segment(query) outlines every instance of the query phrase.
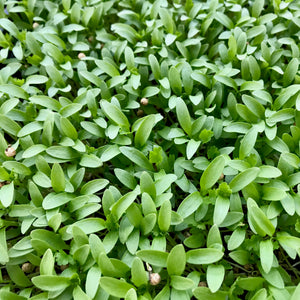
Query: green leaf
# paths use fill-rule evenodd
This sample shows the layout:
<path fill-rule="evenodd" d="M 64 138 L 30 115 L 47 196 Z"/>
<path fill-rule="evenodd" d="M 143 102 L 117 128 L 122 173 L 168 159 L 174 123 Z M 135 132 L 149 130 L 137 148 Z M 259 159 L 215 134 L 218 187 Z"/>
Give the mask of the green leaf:
<path fill-rule="evenodd" d="M 58 111 L 61 109 L 61 104 L 56 100 L 47 96 L 43 95 L 33 95 L 35 96 L 31 96 L 29 99 L 31 103 L 37 104 L 47 108 L 51 110 Z"/>
<path fill-rule="evenodd" d="M 186 253 L 187 261 L 188 263 L 195 264 L 210 264 L 214 263 L 218 261 L 223 257 L 224 253 L 221 251 L 217 249 L 213 248 L 200 248 L 202 249 L 191 250 Z"/>
<path fill-rule="evenodd" d="M 294 80 L 297 73 L 298 72 L 299 62 L 298 58 L 295 58 L 291 59 L 287 66 L 283 75 L 282 82 L 283 80 L 283 85 L 286 86 L 290 85 Z"/>
<path fill-rule="evenodd" d="M 47 249 L 43 256 L 43 257 L 40 264 L 40 275 L 54 275 L 54 258 L 51 249 Z"/>
<path fill-rule="evenodd" d="M 224 279 L 225 273 L 225 269 L 223 265 L 212 265 L 212 264 L 208 266 L 207 271 L 207 282 L 208 286 L 212 293 L 214 293 L 218 291 L 222 284 Z"/>
<path fill-rule="evenodd" d="M 253 291 L 257 290 L 262 287 L 262 283 L 263 284 L 265 280 L 261 277 L 250 277 L 248 278 L 238 278 L 236 282 L 237 285 L 242 288 L 249 291 Z"/>
<path fill-rule="evenodd" d="M 137 287 L 141 286 L 148 283 L 149 278 L 148 274 L 145 269 L 143 263 L 140 258 L 136 257 L 135 257 L 132 263 L 131 272 L 132 277 L 131 280 Z"/>
<path fill-rule="evenodd" d="M 213 217 L 213 222 L 218 225 L 222 224 L 222 223 L 226 217 L 229 209 L 230 204 L 230 200 L 219 195 L 216 200 L 215 205 Z"/>
<path fill-rule="evenodd" d="M 45 145 L 41 144 L 35 144 L 37 145 L 33 145 L 28 148 L 23 152 L 22 157 L 24 158 L 28 158 L 36 156 L 47 149 L 47 147 Z"/>
<path fill-rule="evenodd" d="M 200 83 L 206 87 L 210 89 L 211 87 L 211 79 L 208 77 L 209 76 L 198 71 L 195 71 L 191 73 L 191 78 L 196 81 Z"/>
<path fill-rule="evenodd" d="M 197 299 L 202 300 L 202 299 L 209 300 L 224 300 L 228 298 L 227 293 L 228 292 L 221 291 L 215 292 L 217 293 L 212 293 L 209 288 L 205 287 L 197 287 L 197 288 L 193 290 L 193 294 Z"/>
<path fill-rule="evenodd" d="M 271 115 L 266 121 L 269 126 L 272 126 L 279 122 L 281 122 L 294 118 L 295 114 L 295 110 L 290 108 L 287 108 L 280 110 Z"/>
<path fill-rule="evenodd" d="M 10 34 L 11 35 L 17 39 L 18 39 L 19 33 L 18 27 L 10 20 L 6 18 L 1 18 L 0 21 L 0 27 L 1 27 L 9 32 Z"/>
<path fill-rule="evenodd" d="M 183 218 L 185 218 L 189 216 L 198 209 L 201 204 L 202 204 L 203 200 L 200 193 L 196 191 L 185 198 L 180 204 L 177 210 L 177 213 Z"/>
<path fill-rule="evenodd" d="M 120 74 L 119 71 L 115 68 L 113 64 L 112 64 L 107 60 L 96 60 L 95 62 L 98 67 L 104 72 L 110 76 L 112 77 L 121 75 Z"/>
<path fill-rule="evenodd" d="M 90 298 L 94 298 L 97 292 L 99 285 L 101 274 L 101 272 L 99 268 L 95 266 L 92 266 L 87 273 L 85 288 L 87 294 Z"/>
<path fill-rule="evenodd" d="M 185 247 L 181 244 L 179 244 L 172 248 L 168 256 L 167 261 L 167 270 L 169 275 L 176 275 L 180 276 L 184 272 L 186 263 L 186 254 L 184 248 Z"/>
<path fill-rule="evenodd" d="M 135 29 L 131 26 L 127 24 L 117 23 L 113 23 L 111 26 L 111 30 L 115 32 L 119 35 L 127 40 L 132 44 L 135 44 L 138 35 Z"/>
<path fill-rule="evenodd" d="M 102 160 L 100 158 L 93 154 L 84 154 L 81 159 L 79 164 L 84 167 L 93 168 L 98 168 L 102 166 L 103 164 Z"/>
<path fill-rule="evenodd" d="M 226 15 L 223 13 L 218 11 L 218 12 L 215 13 L 214 16 L 217 21 L 226 27 L 226 28 L 231 29 L 234 27 L 232 20 Z"/>
<path fill-rule="evenodd" d="M 153 96 L 159 93 L 160 91 L 160 89 L 156 87 L 152 86 L 148 86 L 150 87 L 145 87 L 147 88 L 143 89 L 142 94 L 141 96 L 145 98 L 148 98 Z"/>
<path fill-rule="evenodd" d="M 260 169 L 260 173 L 259 171 L 258 177 L 267 178 L 274 178 L 278 177 L 282 175 L 282 173 L 278 168 L 271 166 L 267 165 L 263 165 L 259 167 Z"/>
<path fill-rule="evenodd" d="M 258 18 L 260 15 L 263 9 L 265 2 L 264 0 L 255 0 L 253 3 L 251 13 L 252 11 L 252 15 L 254 18 Z"/>
<path fill-rule="evenodd" d="M 19 162 L 13 161 L 7 161 L 3 163 L 3 166 L 7 169 L 11 171 L 13 170 L 15 172 L 21 175 L 27 176 L 31 175 L 31 171 L 30 168 L 29 168 L 23 164 Z"/>
<path fill-rule="evenodd" d="M 124 298 L 127 292 L 131 289 L 135 289 L 136 288 L 132 285 L 124 281 L 119 280 L 114 278 L 104 276 L 100 278 L 100 284 L 103 289 L 110 295 L 115 297 Z"/>
<path fill-rule="evenodd" d="M 257 129 L 254 127 L 252 127 L 245 135 L 241 141 L 240 145 L 239 154 L 240 159 L 243 159 L 249 155 L 253 149 L 255 145 L 257 137 Z"/>
<path fill-rule="evenodd" d="M 3 229 L 0 229 L 0 263 L 2 264 L 6 264 L 9 260 L 7 245 L 6 240 L 6 235 L 5 228 L 1 228 Z"/>
<path fill-rule="evenodd" d="M 125 296 L 125 300 L 136 300 L 138 299 L 137 296 L 136 292 L 133 288 L 131 289 L 127 292 Z"/>
<path fill-rule="evenodd" d="M 235 90 L 237 90 L 237 85 L 235 81 L 231 78 L 227 76 L 221 75 L 215 75 L 214 78 L 219 82 L 223 83 L 223 84 L 232 88 Z"/>
<path fill-rule="evenodd" d="M 41 275 L 39 276 L 33 277 L 32 280 L 33 284 L 38 288 L 42 290 L 49 291 L 57 291 L 66 289 L 67 287 L 71 285 L 71 280 L 67 277 L 52 275 Z"/>
<path fill-rule="evenodd" d="M 170 298 L 170 289 L 169 285 L 165 285 L 163 289 L 155 296 L 154 300 L 169 300 Z"/>
<path fill-rule="evenodd" d="M 248 214 L 248 218 L 249 218 L 252 225 L 255 230 L 259 235 L 264 236 L 267 234 L 271 237 L 273 235 L 275 231 L 275 227 L 274 226 L 264 213 L 258 206 L 256 202 L 251 198 L 248 198 L 247 202 Z"/>
<path fill-rule="evenodd" d="M 64 135 L 74 140 L 77 140 L 78 136 L 77 132 L 75 128 L 71 122 L 66 118 L 62 117 L 60 120 L 60 123 L 61 129 Z"/>
<path fill-rule="evenodd" d="M 130 192 L 121 197 L 111 208 L 111 213 L 115 216 L 116 220 L 119 220 L 122 215 L 134 201 L 136 199 L 137 195 L 137 193 L 133 191 L 131 192 Z"/>
<path fill-rule="evenodd" d="M 119 181 L 127 187 L 133 190 L 134 190 L 137 184 L 137 182 L 132 174 L 127 171 L 126 171 L 122 169 L 115 168 L 114 170 L 115 174 Z"/>
<path fill-rule="evenodd" d="M 259 81 L 247 81 L 243 83 L 242 84 L 240 88 L 240 91 L 246 91 L 248 90 L 253 91 L 262 90 L 264 87 L 263 81 L 261 80 Z"/>
<path fill-rule="evenodd" d="M 66 87 L 65 81 L 64 80 L 61 74 L 58 70 L 58 69 L 51 65 L 47 65 L 46 68 L 47 73 L 53 82 L 55 82 L 59 88 L 63 88 Z M 63 57 L 59 58 L 60 62 Z"/>
<path fill-rule="evenodd" d="M 273 262 L 273 244 L 271 240 L 262 240 L 259 245 L 260 253 L 260 257 L 261 265 L 264 271 L 264 272 L 269 273 L 269 272 L 271 269 Z"/>
<path fill-rule="evenodd" d="M 232 193 L 235 193 L 239 191 L 255 180 L 255 179 L 258 175 L 260 170 L 256 167 L 252 167 L 240 173 L 233 178 L 229 184 L 230 189 L 231 187 Z"/>
<path fill-rule="evenodd" d="M 119 148 L 122 154 L 128 158 L 130 160 L 140 167 L 151 171 L 153 170 L 153 166 L 142 152 L 136 149 L 131 147 L 126 147 L 124 146 Z"/>
<path fill-rule="evenodd" d="M 170 226 L 171 222 L 171 211 L 172 213 L 171 203 L 169 200 L 165 200 L 161 206 L 158 217 L 158 223 L 159 227 L 162 232 L 167 232 Z"/>
<path fill-rule="evenodd" d="M 123 130 L 129 131 L 129 127 L 130 127 L 128 120 L 121 110 L 115 105 L 105 100 L 101 100 L 100 103 L 101 107 L 107 118 L 111 120 L 114 124 L 118 125 L 123 128 L 125 129 Z"/>
<path fill-rule="evenodd" d="M 171 34 L 174 33 L 174 24 L 171 15 L 170 16 L 169 11 L 165 8 L 160 7 L 160 9 L 158 11 L 160 17 L 163 24 L 166 29 L 167 32 Z"/>
<path fill-rule="evenodd" d="M 10 118 L 2 114 L 0 114 L 0 125 L 1 129 L 2 129 L 8 133 L 12 135 L 17 136 L 18 133 L 21 129 L 21 127 L 14 121 Z"/>
<path fill-rule="evenodd" d="M 143 118 L 136 132 L 134 140 L 135 144 L 138 148 L 140 148 L 145 145 L 150 135 L 155 124 L 155 117 L 154 115 L 150 115 Z"/>
<path fill-rule="evenodd" d="M 137 251 L 136 254 L 139 258 L 146 262 L 147 262 L 152 265 L 154 265 L 160 267 L 167 267 L 167 259 L 169 254 L 168 253 L 157 250 L 139 250 L 141 251 Z"/>
<path fill-rule="evenodd" d="M 234 230 L 228 241 L 228 250 L 230 251 L 234 250 L 240 246 L 244 241 L 245 240 L 246 232 L 244 229 L 238 228 Z"/>
<path fill-rule="evenodd" d="M 72 194 L 62 193 L 59 194 L 51 193 L 44 198 L 43 203 L 43 208 L 46 209 L 52 209 L 63 205 L 69 202 L 76 197 Z"/>
<path fill-rule="evenodd" d="M 184 101 L 179 97 L 178 97 L 176 101 L 176 112 L 178 120 L 180 125 L 188 135 L 191 135 L 192 129 L 192 124 L 190 115 L 187 107 Z"/>
<path fill-rule="evenodd" d="M 295 300 L 299 299 L 300 295 L 300 283 L 299 283 L 293 293 L 290 300 Z"/>
<path fill-rule="evenodd" d="M 28 287 L 32 285 L 30 281 L 26 275 L 24 273 L 21 268 L 17 265 L 13 265 L 7 264 L 6 267 L 7 272 L 10 278 L 10 280 L 16 284 L 21 287 Z"/>
<path fill-rule="evenodd" d="M 151 177 L 146 171 L 142 172 L 140 179 L 140 187 L 141 193 L 148 193 L 154 200 L 156 197 L 156 188 L 154 183 Z"/>
<path fill-rule="evenodd" d="M 172 275 L 171 278 L 170 285 L 175 289 L 180 291 L 181 290 L 188 290 L 193 288 L 195 284 L 193 280 L 188 278 L 183 277 L 175 275 Z"/>
<path fill-rule="evenodd" d="M 260 103 L 254 98 L 250 96 L 246 95 L 243 95 L 242 98 L 243 103 L 246 105 L 251 112 L 261 119 L 263 119 L 265 115 L 265 110 L 264 106 Z"/>
<path fill-rule="evenodd" d="M 109 181 L 105 179 L 95 179 L 91 181 L 90 181 L 83 185 L 80 191 L 80 193 L 85 195 L 89 194 L 93 194 L 101 190 L 106 187 L 109 183 Z"/>
<path fill-rule="evenodd" d="M 284 281 L 281 274 L 277 268 L 272 268 L 269 273 L 265 273 L 261 268 L 259 268 L 262 275 L 266 281 L 275 287 L 279 289 L 284 289 L 285 285 Z"/>
<path fill-rule="evenodd" d="M 171 87 L 173 91 L 177 96 L 181 96 L 182 88 L 182 82 L 180 76 L 180 74 L 177 68 L 173 66 L 172 66 L 169 71 L 168 73 L 168 77 L 170 84 Z"/>
<path fill-rule="evenodd" d="M 125 59 L 126 65 L 127 67 L 130 72 L 134 72 L 135 70 L 134 54 L 131 48 L 130 47 L 126 47 L 125 50 L 124 55 L 125 53 Z"/>
<path fill-rule="evenodd" d="M 278 235 L 277 238 L 278 242 L 283 246 L 285 246 L 293 249 L 297 251 L 299 251 L 300 247 L 300 238 L 294 236 L 286 235 Z"/>
<path fill-rule="evenodd" d="M 0 199 L 1 203 L 4 207 L 8 207 L 13 203 L 14 199 L 14 184 L 12 181 L 11 183 L 3 186 L 0 190 Z"/>
<path fill-rule="evenodd" d="M 74 288 L 73 293 L 73 299 L 76 300 L 91 300 L 91 299 L 87 294 L 83 292 L 81 288 L 78 285 Z"/>
<path fill-rule="evenodd" d="M 54 164 L 51 171 L 51 184 L 55 192 L 61 192 L 65 190 L 66 184 L 65 178 L 63 170 L 59 164 L 58 163 L 54 163 Z"/>
<path fill-rule="evenodd" d="M 200 186 L 202 190 L 207 190 L 211 188 L 218 180 L 223 172 L 223 170 L 225 166 L 225 160 L 223 156 L 218 156 L 213 160 L 205 170 L 202 175 L 200 181 Z"/>
<path fill-rule="evenodd" d="M 154 55 L 152 54 L 151 53 L 148 57 L 148 59 L 153 75 L 156 80 L 162 79 L 161 78 L 161 71 L 158 61 Z"/>
<path fill-rule="evenodd" d="M 25 300 L 29 298 L 25 297 L 24 297 L 8 291 L 3 289 L 1 289 L 0 292 L 0 299 L 11 300 Z"/>
<path fill-rule="evenodd" d="M 76 226 L 80 228 L 85 234 L 89 234 L 93 233 L 106 229 L 105 222 L 103 219 L 99 218 L 85 218 L 87 219 L 83 219 L 72 224 L 74 226 Z M 72 231 L 72 226 L 69 226 L 67 230 L 67 232 L 71 233 Z"/>

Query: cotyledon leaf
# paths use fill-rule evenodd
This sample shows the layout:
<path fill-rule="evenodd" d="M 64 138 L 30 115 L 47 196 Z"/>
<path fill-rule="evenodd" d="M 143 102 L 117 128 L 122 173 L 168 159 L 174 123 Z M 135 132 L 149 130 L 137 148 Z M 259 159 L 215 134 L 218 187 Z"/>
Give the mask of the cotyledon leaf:
<path fill-rule="evenodd" d="M 200 181 L 200 186 L 202 190 L 207 190 L 211 188 L 217 181 L 220 177 L 224 169 L 225 165 L 225 158 L 222 156 L 218 156 L 213 160 L 205 170 L 202 175 Z"/>

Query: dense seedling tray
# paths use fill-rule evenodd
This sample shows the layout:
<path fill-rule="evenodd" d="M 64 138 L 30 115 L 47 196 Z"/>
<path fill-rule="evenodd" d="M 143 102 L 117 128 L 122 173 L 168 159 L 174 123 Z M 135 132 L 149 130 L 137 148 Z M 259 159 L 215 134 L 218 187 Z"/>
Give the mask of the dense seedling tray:
<path fill-rule="evenodd" d="M 300 1 L 236 0 L 185 1 L 147 0 L 56 0 L 50 1 L 34 0 L 12 1 L 1 0 L 0 5 L 0 284 L 0 300 L 44 299 L 107 300 L 123 299 L 128 300 L 186 300 L 190 299 L 213 300 L 240 299 L 263 300 L 300 300 L 299 269 L 300 239 L 300 82 L 299 63 Z"/>

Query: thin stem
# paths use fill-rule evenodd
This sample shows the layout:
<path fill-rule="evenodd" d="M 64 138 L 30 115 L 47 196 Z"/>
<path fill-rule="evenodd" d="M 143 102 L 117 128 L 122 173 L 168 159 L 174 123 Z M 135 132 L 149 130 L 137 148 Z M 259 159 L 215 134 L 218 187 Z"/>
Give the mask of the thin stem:
<path fill-rule="evenodd" d="M 288 266 L 289 266 L 290 270 L 292 270 L 294 274 L 298 280 L 300 279 L 297 272 L 293 266 L 291 265 L 289 261 L 285 255 L 285 254 L 282 249 L 283 248 L 280 248 L 280 252 Z"/>

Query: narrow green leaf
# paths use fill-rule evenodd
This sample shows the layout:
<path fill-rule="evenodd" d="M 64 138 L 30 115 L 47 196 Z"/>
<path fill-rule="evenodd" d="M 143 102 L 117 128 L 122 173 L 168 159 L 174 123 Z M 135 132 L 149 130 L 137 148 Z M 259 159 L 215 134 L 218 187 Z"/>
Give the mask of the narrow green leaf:
<path fill-rule="evenodd" d="M 114 124 L 118 125 L 128 131 L 129 131 L 130 124 L 129 123 L 127 118 L 123 113 L 120 108 L 119 108 L 115 105 L 105 100 L 101 100 L 100 103 L 101 107 L 103 110 L 103 111 L 109 120 L 110 119 Z"/>
<path fill-rule="evenodd" d="M 161 78 L 161 71 L 157 58 L 152 54 L 151 53 L 148 57 L 148 59 L 153 75 L 156 80 L 162 79 Z"/>
<path fill-rule="evenodd" d="M 14 184 L 12 181 L 11 183 L 3 186 L 0 190 L 0 199 L 1 203 L 4 207 L 8 207 L 13 203 L 14 199 Z"/>
<path fill-rule="evenodd" d="M 10 118 L 2 114 L 0 114 L 0 126 L 3 130 L 12 135 L 17 136 L 18 132 L 22 129 L 21 128 L 18 123 L 17 123 Z"/>
<path fill-rule="evenodd" d="M 177 212 L 182 218 L 186 218 L 187 217 L 197 210 L 201 204 L 202 204 L 203 200 L 200 193 L 197 191 L 196 191 L 185 198 L 180 204 L 177 210 Z"/>
<path fill-rule="evenodd" d="M 293 58 L 288 64 L 283 75 L 282 82 L 283 80 L 283 84 L 285 87 L 289 85 L 293 82 L 298 71 L 299 62 L 298 58 Z"/>
<path fill-rule="evenodd" d="M 41 275 L 39 276 L 33 277 L 32 280 L 33 284 L 38 288 L 42 290 L 49 291 L 57 291 L 66 289 L 71 283 L 70 279 L 67 277 L 52 275 Z"/>
<path fill-rule="evenodd" d="M 83 185 L 80 191 L 81 194 L 93 194 L 106 187 L 109 183 L 109 181 L 105 179 L 95 179 L 91 181 L 90 181 Z"/>
<path fill-rule="evenodd" d="M 169 254 L 166 252 L 161 251 L 157 250 L 141 250 L 136 253 L 136 254 L 138 257 L 144 261 L 149 263 L 150 264 L 161 267 L 166 267 L 167 265 L 167 259 Z"/>
<path fill-rule="evenodd" d="M 31 171 L 30 168 L 29 168 L 23 164 L 19 162 L 13 161 L 7 161 L 3 163 L 3 166 L 10 171 L 15 170 L 13 171 L 21 175 L 27 176 L 31 175 Z"/>
<path fill-rule="evenodd" d="M 64 135 L 74 140 L 77 140 L 78 136 L 77 131 L 71 122 L 66 118 L 62 117 L 60 120 L 60 123 L 61 129 Z"/>
<path fill-rule="evenodd" d="M 58 163 L 54 163 L 54 164 L 51 171 L 51 184 L 55 192 L 61 192 L 65 190 L 66 184 L 65 178 L 63 170 L 59 164 Z"/>
<path fill-rule="evenodd" d="M 121 197 L 111 208 L 111 212 L 116 218 L 116 220 L 119 220 L 122 215 L 134 201 L 136 199 L 137 195 L 137 193 L 133 191 L 131 192 L 130 192 Z"/>
<path fill-rule="evenodd" d="M 168 73 L 168 77 L 170 84 L 171 87 L 173 91 L 177 96 L 181 96 L 182 90 L 182 82 L 180 76 L 180 74 L 177 68 L 173 66 L 172 66 L 169 71 Z"/>
<path fill-rule="evenodd" d="M 257 129 L 254 127 L 252 127 L 245 135 L 241 141 L 240 145 L 239 154 L 240 159 L 243 159 L 249 155 L 253 149 L 255 145 L 257 137 Z"/>
<path fill-rule="evenodd" d="M 191 135 L 192 129 L 192 125 L 191 118 L 186 104 L 179 96 L 176 101 L 176 112 L 178 120 L 180 124 L 180 125 L 188 135 Z"/>
<path fill-rule="evenodd" d="M 258 175 L 260 170 L 256 167 L 252 167 L 240 173 L 233 178 L 229 184 L 230 189 L 231 187 L 232 193 L 235 193 L 239 191 L 255 180 L 255 179 Z"/>
<path fill-rule="evenodd" d="M 169 275 L 176 275 L 180 276 L 184 272 L 186 263 L 186 254 L 184 248 L 185 247 L 181 244 L 179 244 L 172 248 L 168 256 L 167 261 L 167 270 Z"/>
<path fill-rule="evenodd" d="M 136 257 L 135 258 L 132 263 L 131 271 L 132 279 L 131 279 L 134 284 L 138 287 L 148 283 L 149 277 L 147 271 L 146 271 L 144 266 L 143 263 L 140 258 Z"/>
<path fill-rule="evenodd" d="M 51 249 L 47 249 L 47 250 L 44 254 L 40 264 L 40 275 L 54 275 L 54 258 Z"/>
<path fill-rule="evenodd" d="M 135 288 L 134 286 L 124 281 L 119 280 L 114 278 L 104 276 L 100 278 L 100 284 L 101 286 L 109 295 L 121 298 L 124 298 L 126 294 L 130 289 Z"/>
<path fill-rule="evenodd" d="M 259 246 L 260 252 L 260 257 L 261 265 L 264 271 L 264 272 L 269 273 L 269 272 L 271 269 L 273 262 L 273 245 L 272 241 L 268 239 L 269 240 L 264 240 L 260 242 Z"/>
<path fill-rule="evenodd" d="M 96 60 L 95 62 L 98 67 L 104 72 L 110 76 L 112 77 L 121 75 L 120 74 L 119 72 L 115 67 L 115 66 L 108 61 L 104 60 Z"/>
<path fill-rule="evenodd" d="M 155 124 L 155 117 L 154 115 L 151 115 L 144 117 L 139 126 L 136 132 L 134 140 L 136 146 L 140 148 L 140 147 L 144 146 L 148 139 L 150 135 Z"/>
<path fill-rule="evenodd" d="M 224 279 L 225 273 L 225 269 L 223 265 L 214 265 L 210 264 L 207 269 L 207 282 L 208 286 L 212 293 L 214 293 L 218 291 L 222 284 Z"/>
<path fill-rule="evenodd" d="M 218 261 L 223 257 L 224 253 L 221 251 L 217 249 L 213 248 L 200 248 L 202 249 L 191 250 L 186 253 L 187 262 L 193 264 L 199 264 L 197 265 L 206 264 L 210 264 L 214 263 Z"/>
<path fill-rule="evenodd" d="M 225 166 L 225 160 L 223 156 L 218 156 L 213 160 L 205 170 L 202 175 L 200 181 L 200 186 L 202 190 L 207 190 L 209 189 L 217 182 L 221 175 Z"/>
<path fill-rule="evenodd" d="M 259 230 L 258 231 L 257 233 L 263 236 L 265 236 L 264 232 L 270 236 L 274 236 L 273 235 L 275 231 L 275 227 L 274 226 L 264 213 L 258 206 L 256 202 L 251 198 L 248 198 L 247 203 L 248 212 L 248 216 L 251 220 L 253 226 L 255 230 Z"/>
<path fill-rule="evenodd" d="M 142 152 L 132 147 L 126 147 L 124 146 L 119 148 L 122 154 L 128 158 L 130 160 L 140 167 L 149 170 L 153 170 L 153 166 Z"/>
<path fill-rule="evenodd" d="M 172 213 L 171 203 L 169 200 L 165 200 L 161 206 L 158 217 L 158 224 L 161 231 L 166 232 L 167 232 L 170 226 L 171 222 L 171 211 Z"/>

